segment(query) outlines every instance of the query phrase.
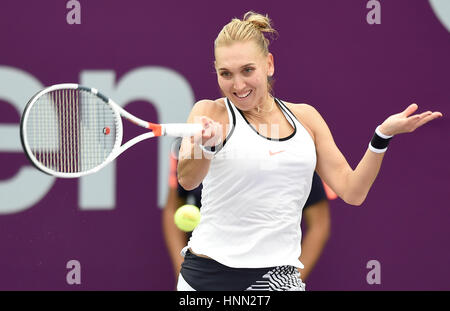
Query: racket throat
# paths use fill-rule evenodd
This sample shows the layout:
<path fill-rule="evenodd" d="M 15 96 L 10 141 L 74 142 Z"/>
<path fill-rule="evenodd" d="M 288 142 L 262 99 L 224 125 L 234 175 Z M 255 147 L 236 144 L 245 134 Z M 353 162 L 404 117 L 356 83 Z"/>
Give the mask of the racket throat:
<path fill-rule="evenodd" d="M 159 124 L 149 123 L 148 128 L 149 129 L 153 131 L 151 132 L 153 132 L 155 136 L 161 136 L 163 135 L 162 130 L 162 126 Z"/>

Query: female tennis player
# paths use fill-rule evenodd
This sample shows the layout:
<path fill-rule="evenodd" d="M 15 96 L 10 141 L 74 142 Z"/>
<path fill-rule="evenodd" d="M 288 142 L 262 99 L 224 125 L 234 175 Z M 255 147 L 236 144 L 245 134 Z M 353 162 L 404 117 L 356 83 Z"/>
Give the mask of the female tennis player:
<path fill-rule="evenodd" d="M 390 116 L 377 127 L 367 150 L 356 169 L 352 169 L 336 145 L 327 124 L 315 108 L 306 104 L 293 104 L 271 96 L 271 78 L 274 73 L 274 57 L 268 50 L 269 42 L 267 36 L 275 32 L 268 17 L 249 11 L 242 20 L 234 19 L 221 30 L 214 44 L 215 61 L 218 83 L 224 97 L 216 100 L 203 100 L 195 103 L 187 122 L 204 124 L 201 137 L 183 138 L 178 166 L 178 181 L 187 191 L 203 183 L 201 220 L 183 251 L 184 260 L 178 282 L 178 290 L 305 290 L 299 271 L 304 266 L 299 260 L 301 235 L 300 226 L 301 212 L 310 191 L 314 170 L 348 204 L 361 206 L 378 173 L 390 139 L 395 135 L 411 132 L 430 121 L 442 116 L 440 112 L 426 112 L 414 114 L 419 107 L 414 103 L 400 113 Z"/>

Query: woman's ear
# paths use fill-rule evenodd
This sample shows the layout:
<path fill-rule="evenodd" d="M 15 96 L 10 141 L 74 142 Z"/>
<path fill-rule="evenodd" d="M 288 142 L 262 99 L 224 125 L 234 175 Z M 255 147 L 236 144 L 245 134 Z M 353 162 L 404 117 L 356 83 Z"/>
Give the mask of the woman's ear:
<path fill-rule="evenodd" d="M 272 53 L 268 53 L 267 57 L 268 71 L 268 76 L 271 77 L 274 75 L 274 58 Z"/>

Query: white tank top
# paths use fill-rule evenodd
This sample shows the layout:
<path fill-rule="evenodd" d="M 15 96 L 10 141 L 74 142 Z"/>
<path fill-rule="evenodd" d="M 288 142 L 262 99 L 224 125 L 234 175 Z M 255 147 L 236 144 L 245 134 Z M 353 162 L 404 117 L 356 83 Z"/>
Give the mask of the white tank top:
<path fill-rule="evenodd" d="M 309 133 L 281 101 L 275 100 L 294 129 L 293 133 L 287 137 L 275 140 L 265 137 L 249 124 L 243 114 L 226 98 L 229 120 L 233 125 L 228 134 L 224 145 L 211 161 L 208 173 L 203 181 L 201 216 L 201 221 L 193 232 L 186 248 L 190 247 L 195 253 L 206 255 L 227 266 L 238 268 L 257 268 L 287 265 L 303 268 L 303 264 L 299 260 L 301 252 L 301 229 L 300 225 L 303 207 L 310 193 L 316 162 L 316 152 L 314 143 Z"/>

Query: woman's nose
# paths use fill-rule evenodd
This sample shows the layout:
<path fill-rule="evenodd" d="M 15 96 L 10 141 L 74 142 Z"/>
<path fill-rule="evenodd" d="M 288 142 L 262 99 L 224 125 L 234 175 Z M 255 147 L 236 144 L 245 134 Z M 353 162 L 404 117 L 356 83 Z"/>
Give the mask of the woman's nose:
<path fill-rule="evenodd" d="M 240 91 L 244 89 L 245 87 L 245 82 L 242 78 L 236 77 L 233 82 L 233 87 L 236 91 Z"/>

